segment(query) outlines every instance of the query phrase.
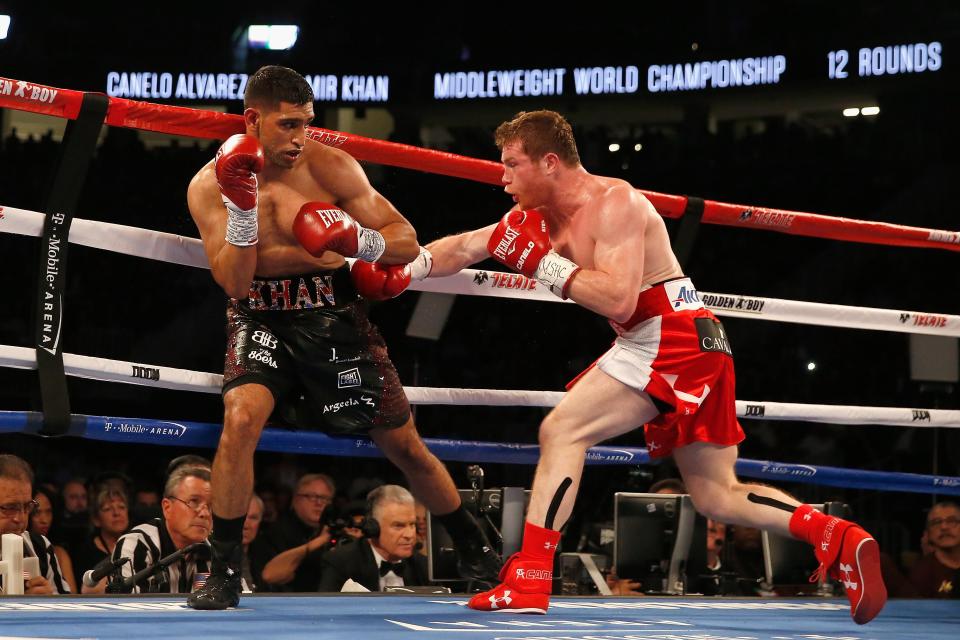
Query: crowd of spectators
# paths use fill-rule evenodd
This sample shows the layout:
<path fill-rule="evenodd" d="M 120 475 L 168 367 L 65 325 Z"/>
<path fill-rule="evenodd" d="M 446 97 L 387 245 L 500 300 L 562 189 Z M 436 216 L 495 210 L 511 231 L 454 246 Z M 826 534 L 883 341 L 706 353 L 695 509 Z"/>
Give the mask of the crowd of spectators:
<path fill-rule="evenodd" d="M 162 487 L 138 487 L 122 472 L 103 472 L 89 479 L 73 478 L 59 486 L 45 477 L 35 478 L 31 466 L 16 455 L 0 454 L 0 532 L 23 535 L 25 555 L 43 558 L 40 574 L 25 582 L 26 594 L 130 592 L 187 593 L 210 572 L 207 542 L 212 526 L 210 507 L 210 462 L 198 455 L 183 455 L 169 462 Z M 246 592 L 296 592 L 381 591 L 390 587 L 429 587 L 426 514 L 406 488 L 371 478 L 354 478 L 346 496 L 337 492 L 335 480 L 325 473 L 305 473 L 289 486 L 260 485 L 250 502 L 243 535 L 243 585 Z M 919 553 L 883 554 L 883 576 L 893 597 L 957 598 L 960 584 L 960 504 L 944 499 L 916 517 L 922 524 Z M 729 595 L 759 595 L 776 586 L 765 584 L 759 530 L 708 521 L 706 564 L 701 575 L 691 576 L 690 590 Z M 642 595 L 647 575 L 618 576 L 606 559 L 608 585 L 616 595 Z M 649 493 L 683 494 L 683 481 L 669 477 L 645 487 Z M 114 576 L 95 579 L 89 574 L 113 559 L 118 567 Z M 261 494 L 271 496 L 275 508 L 268 512 Z M 572 549 L 577 536 L 568 531 L 566 544 Z M 469 588 L 468 583 L 445 583 L 455 589 Z M 164 565 L 176 551 L 183 554 Z"/>

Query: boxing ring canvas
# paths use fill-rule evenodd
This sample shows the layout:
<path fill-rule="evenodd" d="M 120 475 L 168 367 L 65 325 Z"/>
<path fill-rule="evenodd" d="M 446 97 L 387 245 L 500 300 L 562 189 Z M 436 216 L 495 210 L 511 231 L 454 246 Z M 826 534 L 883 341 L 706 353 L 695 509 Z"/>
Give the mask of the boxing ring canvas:
<path fill-rule="evenodd" d="M 183 597 L 11 597 L 0 600 L 0 638 L 130 639 L 175 638 L 352 638 L 361 633 L 366 640 L 398 640 L 410 638 L 461 638 L 468 640 L 920 640 L 955 637 L 960 626 L 960 604 L 956 601 L 891 600 L 878 618 L 862 628 L 850 621 L 847 601 L 838 599 L 626 598 L 557 598 L 546 616 L 482 613 L 465 608 L 466 598 L 407 595 L 322 595 L 244 596 L 239 608 L 216 612 L 189 610 Z"/>

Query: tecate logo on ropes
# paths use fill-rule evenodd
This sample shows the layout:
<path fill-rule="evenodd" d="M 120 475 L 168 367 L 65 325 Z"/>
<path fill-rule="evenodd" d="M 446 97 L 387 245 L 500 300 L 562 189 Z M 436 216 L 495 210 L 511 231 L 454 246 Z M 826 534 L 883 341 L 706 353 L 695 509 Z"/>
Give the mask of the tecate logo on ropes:
<path fill-rule="evenodd" d="M 930 314 L 919 314 L 901 313 L 899 317 L 902 324 L 906 324 L 912 320 L 912 325 L 917 326 L 922 326 L 936 328 L 945 328 L 949 319 L 945 316 Z"/>
<path fill-rule="evenodd" d="M 759 208 L 745 209 L 739 216 L 739 222 L 756 225 L 784 228 L 789 228 L 796 217 L 795 215 L 779 211 Z"/>

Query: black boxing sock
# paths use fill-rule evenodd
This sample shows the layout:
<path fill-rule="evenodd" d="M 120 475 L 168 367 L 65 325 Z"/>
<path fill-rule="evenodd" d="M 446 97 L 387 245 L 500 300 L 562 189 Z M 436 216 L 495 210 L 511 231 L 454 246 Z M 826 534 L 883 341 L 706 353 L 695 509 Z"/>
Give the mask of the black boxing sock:
<path fill-rule="evenodd" d="M 238 518 L 222 518 L 213 514 L 213 531 L 211 535 L 211 541 L 215 541 L 223 545 L 239 544 L 242 540 L 244 521 L 245 523 L 245 515 Z"/>
<path fill-rule="evenodd" d="M 449 533 L 455 545 L 472 540 L 483 537 L 476 520 L 472 514 L 461 503 L 456 510 L 450 513 L 441 515 L 433 514 Z"/>
<path fill-rule="evenodd" d="M 245 517 L 227 519 L 213 515 L 213 531 L 209 540 L 214 553 L 213 558 L 215 568 L 218 562 L 223 562 L 230 570 L 239 571 L 242 560 L 241 544 Z"/>
<path fill-rule="evenodd" d="M 243 523 L 247 518 L 245 515 L 238 518 L 222 518 L 217 515 L 213 515 L 213 533 L 210 534 L 210 542 L 219 549 L 226 550 L 238 546 L 243 539 Z"/>

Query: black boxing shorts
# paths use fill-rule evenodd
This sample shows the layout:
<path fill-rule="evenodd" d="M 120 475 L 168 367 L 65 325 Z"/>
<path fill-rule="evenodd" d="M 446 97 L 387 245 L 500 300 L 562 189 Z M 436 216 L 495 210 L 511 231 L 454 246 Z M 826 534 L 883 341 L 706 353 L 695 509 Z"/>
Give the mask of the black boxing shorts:
<path fill-rule="evenodd" d="M 222 394 L 242 384 L 255 383 L 268 387 L 276 402 L 273 419 L 291 426 L 337 434 L 364 434 L 373 427 L 394 428 L 406 423 L 410 414 L 409 404 L 380 332 L 367 318 L 366 304 L 354 288 L 348 267 L 303 275 L 254 279 L 247 300 L 229 300 L 227 311 L 227 343 Z"/>

